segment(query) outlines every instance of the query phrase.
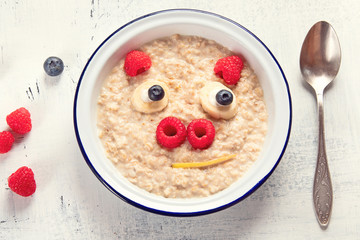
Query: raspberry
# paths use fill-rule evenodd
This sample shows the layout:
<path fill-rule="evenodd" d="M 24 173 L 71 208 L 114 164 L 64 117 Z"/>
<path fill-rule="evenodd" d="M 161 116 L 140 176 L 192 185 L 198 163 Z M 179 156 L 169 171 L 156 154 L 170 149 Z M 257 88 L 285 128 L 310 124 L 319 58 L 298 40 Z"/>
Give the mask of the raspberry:
<path fill-rule="evenodd" d="M 26 109 L 22 107 L 18 109 L 9 114 L 6 118 L 6 120 L 10 128 L 15 132 L 20 134 L 24 134 L 30 131 L 32 128 L 31 120 L 29 111 Z"/>
<path fill-rule="evenodd" d="M 126 56 L 124 66 L 125 71 L 129 76 L 133 77 L 146 71 L 151 67 L 152 63 L 150 57 L 145 53 L 140 51 L 134 50 L 129 52 Z"/>
<path fill-rule="evenodd" d="M 240 57 L 236 56 L 227 56 L 229 57 L 222 58 L 218 60 L 214 68 L 214 70 L 215 74 L 221 78 L 223 78 L 226 84 L 230 85 L 234 85 L 239 81 L 241 72 L 243 68 L 243 62 Z"/>
<path fill-rule="evenodd" d="M 192 121 L 191 121 L 187 128 L 187 137 L 189 142 L 192 146 L 193 148 L 198 149 L 205 149 L 209 147 L 212 143 L 214 139 L 215 135 L 215 129 L 211 121 L 204 119 L 196 119 Z"/>
<path fill-rule="evenodd" d="M 172 117 L 167 117 L 160 121 L 160 122 L 156 130 L 156 138 L 159 144 L 167 148 L 175 148 L 181 145 L 186 139 L 186 129 L 184 125 L 178 118 Z"/>
<path fill-rule="evenodd" d="M 0 154 L 5 153 L 7 153 L 11 149 L 15 139 L 11 133 L 7 131 L 2 131 L 4 132 L 0 132 Z"/>
<path fill-rule="evenodd" d="M 8 179 L 8 185 L 12 191 L 22 196 L 26 197 L 31 195 L 35 192 L 36 188 L 36 184 L 33 171 L 29 168 L 25 166 L 19 168 L 16 172 L 10 175 Z"/>

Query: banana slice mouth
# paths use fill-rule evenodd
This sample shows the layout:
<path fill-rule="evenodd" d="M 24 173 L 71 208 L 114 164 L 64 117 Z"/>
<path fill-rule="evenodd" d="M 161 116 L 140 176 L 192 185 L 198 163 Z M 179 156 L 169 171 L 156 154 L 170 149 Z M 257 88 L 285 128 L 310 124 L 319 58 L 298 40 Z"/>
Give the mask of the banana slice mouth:
<path fill-rule="evenodd" d="M 149 80 L 139 85 L 134 91 L 131 100 L 132 105 L 136 111 L 144 113 L 152 113 L 160 111 L 164 109 L 168 105 L 169 97 L 169 89 L 165 83 L 160 81 L 154 80 Z"/>
<path fill-rule="evenodd" d="M 234 93 L 228 88 L 224 85 L 219 82 L 208 82 L 200 91 L 200 100 L 202 108 L 206 112 L 211 116 L 216 119 L 230 119 L 236 115 L 237 111 L 236 97 Z"/>

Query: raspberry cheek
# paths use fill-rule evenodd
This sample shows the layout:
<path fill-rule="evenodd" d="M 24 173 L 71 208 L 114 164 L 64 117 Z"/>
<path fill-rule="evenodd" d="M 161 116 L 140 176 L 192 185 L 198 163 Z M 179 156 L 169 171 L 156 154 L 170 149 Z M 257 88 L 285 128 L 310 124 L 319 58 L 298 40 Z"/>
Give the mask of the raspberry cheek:
<path fill-rule="evenodd" d="M 162 119 L 156 130 L 156 138 L 159 144 L 164 147 L 169 148 L 175 148 L 179 146 L 187 139 L 194 149 L 205 149 L 209 147 L 212 143 L 214 139 L 215 135 L 215 129 L 211 121 L 204 119 L 196 119 L 191 122 L 186 129 L 183 123 L 178 119 L 174 117 L 169 117 Z"/>
<path fill-rule="evenodd" d="M 212 143 L 214 139 L 215 135 L 215 129 L 211 121 L 204 119 L 195 119 L 188 125 L 187 132 L 187 137 L 189 142 L 192 146 L 193 148 L 198 149 L 204 149 L 209 148 Z"/>
<path fill-rule="evenodd" d="M 159 144 L 164 147 L 169 148 L 175 148 L 181 145 L 186 139 L 186 129 L 183 123 L 178 119 L 174 117 L 167 117 L 162 120 L 159 124 L 156 131 L 156 138 Z"/>

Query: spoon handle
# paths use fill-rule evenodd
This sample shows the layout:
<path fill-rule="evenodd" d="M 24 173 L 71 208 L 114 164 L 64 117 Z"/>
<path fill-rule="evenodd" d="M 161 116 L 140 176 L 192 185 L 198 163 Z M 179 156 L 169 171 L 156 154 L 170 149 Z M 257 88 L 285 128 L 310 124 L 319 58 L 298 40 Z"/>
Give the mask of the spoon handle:
<path fill-rule="evenodd" d="M 319 116 L 319 135 L 318 152 L 316 168 L 314 180 L 313 191 L 313 198 L 314 206 L 318 222 L 322 228 L 326 228 L 328 225 L 331 213 L 332 208 L 333 196 L 332 186 L 326 153 L 324 131 L 324 121 L 323 98 L 323 93 L 316 93 L 317 99 L 318 110 Z"/>

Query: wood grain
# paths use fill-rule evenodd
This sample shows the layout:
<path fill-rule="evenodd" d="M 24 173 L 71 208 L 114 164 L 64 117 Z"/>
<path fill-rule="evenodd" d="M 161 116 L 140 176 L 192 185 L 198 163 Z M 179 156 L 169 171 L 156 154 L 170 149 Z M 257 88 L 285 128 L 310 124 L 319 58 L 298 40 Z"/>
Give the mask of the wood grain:
<path fill-rule="evenodd" d="M 7 129 L 5 116 L 19 106 L 28 107 L 33 117 L 33 129 L 30 134 L 17 139 L 11 152 L 0 155 L 0 239 L 289 239 L 360 239 L 360 173 L 360 111 L 357 105 L 360 101 L 360 83 L 357 65 L 360 61 L 360 31 L 358 26 L 360 17 L 360 1 L 347 0 L 340 3 L 334 0 L 275 1 L 243 0 L 216 1 L 160 0 L 156 2 L 148 1 L 81 0 L 47 1 L 43 0 L 25 1 L 0 0 L 0 120 L 0 131 Z M 293 126 L 289 144 L 281 163 L 267 182 L 248 198 L 232 207 L 210 215 L 188 218 L 165 217 L 140 210 L 121 201 L 106 189 L 91 172 L 82 157 L 75 139 L 72 122 L 72 108 L 74 93 L 81 71 L 90 55 L 103 40 L 120 26 L 137 17 L 156 10 L 182 7 L 203 9 L 226 16 L 242 24 L 258 36 L 271 50 L 281 65 L 289 82 L 293 101 Z M 334 191 L 332 218 L 329 227 L 324 231 L 318 226 L 312 203 L 312 190 L 317 152 L 317 124 L 316 103 L 311 91 L 301 79 L 298 60 L 303 39 L 311 26 L 321 19 L 331 23 L 337 32 L 341 43 L 343 57 L 340 72 L 325 94 L 325 123 L 327 153 Z M 15 169 L 26 164 L 34 170 L 38 184 L 37 192 L 31 198 L 22 198 L 12 193 L 7 186 L 7 178 Z M 46 77 L 42 67 L 44 60 L 52 55 L 62 58 L 66 66 L 61 77 L 53 79 Z"/>

